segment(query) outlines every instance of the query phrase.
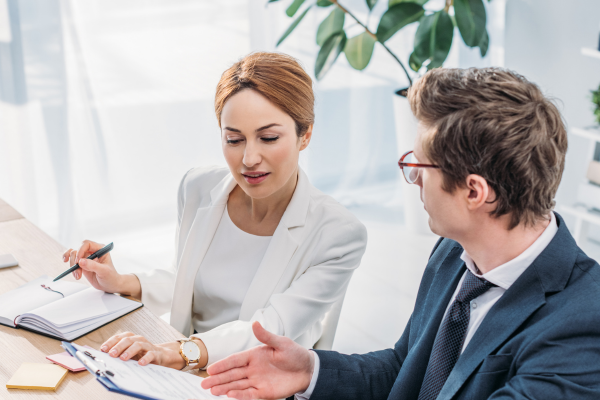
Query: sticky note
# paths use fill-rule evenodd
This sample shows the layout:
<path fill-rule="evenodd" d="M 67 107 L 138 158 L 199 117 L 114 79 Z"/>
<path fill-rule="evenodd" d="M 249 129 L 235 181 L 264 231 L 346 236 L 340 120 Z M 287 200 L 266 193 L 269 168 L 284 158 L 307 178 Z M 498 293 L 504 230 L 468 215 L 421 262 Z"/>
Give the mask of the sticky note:
<path fill-rule="evenodd" d="M 46 358 L 54 363 L 59 365 L 73 372 L 85 371 L 86 369 L 80 361 L 65 351 L 65 352 L 57 354 L 47 356 Z M 91 347 L 87 346 L 81 346 L 89 349 L 93 349 Z"/>
<path fill-rule="evenodd" d="M 23 389 L 46 390 L 51 390 L 55 391 L 67 375 L 68 371 L 60 366 L 51 364 L 23 363 L 7 383 L 6 386 L 9 389 Z"/>

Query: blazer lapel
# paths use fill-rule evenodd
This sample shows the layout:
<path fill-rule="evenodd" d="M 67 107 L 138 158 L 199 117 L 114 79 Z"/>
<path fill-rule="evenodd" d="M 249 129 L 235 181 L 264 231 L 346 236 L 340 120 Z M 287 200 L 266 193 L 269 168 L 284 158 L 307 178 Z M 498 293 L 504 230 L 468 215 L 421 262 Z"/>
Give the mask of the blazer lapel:
<path fill-rule="evenodd" d="M 289 263 L 299 246 L 299 241 L 294 238 L 300 235 L 299 228 L 304 226 L 308 210 L 311 186 L 304 172 L 299 168 L 297 185 L 291 200 L 272 238 L 266 253 L 248 290 L 241 307 L 239 319 L 245 321 L 249 321 L 257 310 L 265 307 L 269 301 Z"/>
<path fill-rule="evenodd" d="M 171 310 L 170 324 L 181 333 L 188 335 L 191 325 L 192 303 L 195 278 L 198 270 L 214 236 L 226 206 L 229 194 L 237 184 L 229 173 L 211 192 L 211 203 L 206 207 L 198 208 L 196 215 L 187 235 L 182 253 L 179 261 Z"/>
<path fill-rule="evenodd" d="M 545 304 L 546 293 L 559 291 L 564 288 L 573 268 L 577 253 L 577 247 L 564 222 L 560 216 L 555 212 L 560 229 L 547 247 L 504 294 L 492 308 L 486 316 L 465 350 L 458 360 L 446 383 L 438 397 L 439 400 L 449 400 L 454 396 L 484 359 L 498 348 L 537 310 Z"/>

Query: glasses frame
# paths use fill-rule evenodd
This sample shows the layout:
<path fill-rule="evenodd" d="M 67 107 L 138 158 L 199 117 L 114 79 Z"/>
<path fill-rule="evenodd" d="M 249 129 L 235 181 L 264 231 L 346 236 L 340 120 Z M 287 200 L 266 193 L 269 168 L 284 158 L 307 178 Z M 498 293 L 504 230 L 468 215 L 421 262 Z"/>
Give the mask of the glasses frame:
<path fill-rule="evenodd" d="M 402 174 L 408 184 L 414 184 L 414 182 L 409 182 L 408 178 L 407 178 L 403 168 L 405 167 L 418 168 L 442 168 L 439 166 L 431 164 L 413 163 L 409 163 L 402 161 L 410 154 L 414 152 L 412 150 L 403 154 L 399 161 L 398 160 L 398 164 L 402 172 Z"/>

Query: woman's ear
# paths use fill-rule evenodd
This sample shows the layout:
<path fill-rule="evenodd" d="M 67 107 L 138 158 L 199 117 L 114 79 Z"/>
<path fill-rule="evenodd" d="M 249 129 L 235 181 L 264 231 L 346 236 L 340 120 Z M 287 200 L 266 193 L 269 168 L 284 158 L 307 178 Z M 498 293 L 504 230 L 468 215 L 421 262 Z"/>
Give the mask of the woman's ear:
<path fill-rule="evenodd" d="M 466 182 L 467 196 L 466 200 L 468 210 L 474 211 L 482 207 L 485 207 L 488 203 L 493 202 L 495 195 L 485 179 L 479 175 L 473 174 L 467 175 Z"/>
<path fill-rule="evenodd" d="M 308 128 L 306 132 L 300 139 L 301 144 L 299 150 L 301 151 L 305 149 L 309 144 L 312 136 L 313 125 L 311 124 Z"/>

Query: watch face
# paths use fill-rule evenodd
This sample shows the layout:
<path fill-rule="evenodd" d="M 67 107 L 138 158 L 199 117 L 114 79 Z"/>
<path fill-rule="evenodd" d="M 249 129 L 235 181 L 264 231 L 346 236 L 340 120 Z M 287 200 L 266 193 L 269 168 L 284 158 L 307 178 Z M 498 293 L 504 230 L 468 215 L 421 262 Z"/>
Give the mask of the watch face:
<path fill-rule="evenodd" d="M 183 345 L 183 351 L 186 356 L 189 360 L 198 360 L 200 357 L 200 350 L 198 346 L 193 342 L 189 341 L 190 342 L 184 342 Z"/>

